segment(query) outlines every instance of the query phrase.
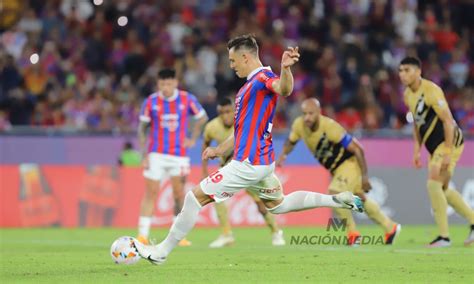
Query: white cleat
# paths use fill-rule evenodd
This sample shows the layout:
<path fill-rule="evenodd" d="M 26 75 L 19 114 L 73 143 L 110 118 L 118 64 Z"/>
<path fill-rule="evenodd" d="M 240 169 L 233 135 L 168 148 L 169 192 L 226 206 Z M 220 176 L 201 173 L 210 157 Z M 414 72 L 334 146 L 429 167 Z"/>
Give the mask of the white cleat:
<path fill-rule="evenodd" d="M 141 257 L 148 260 L 151 263 L 155 265 L 163 264 L 166 260 L 166 255 L 165 255 L 160 251 L 159 246 L 160 245 L 145 245 L 138 241 L 139 240 L 134 240 L 133 244 L 136 249 L 136 250 Z"/>
<path fill-rule="evenodd" d="M 227 246 L 229 246 L 233 244 L 235 240 L 233 236 L 233 234 L 225 234 L 227 235 L 221 234 L 223 235 L 219 235 L 219 237 L 208 245 L 211 248 L 221 248 Z"/>
<path fill-rule="evenodd" d="M 346 191 L 337 194 L 333 196 L 333 200 L 338 203 L 343 204 L 345 208 L 350 209 L 354 211 L 362 213 L 363 211 L 364 213 L 363 203 L 360 197 L 354 195 L 350 192 Z"/>
<path fill-rule="evenodd" d="M 474 243 L 474 228 L 471 227 L 471 228 L 470 232 L 468 236 L 464 242 L 464 245 L 467 246 L 472 245 L 470 244 Z"/>
<path fill-rule="evenodd" d="M 272 245 L 275 246 L 282 246 L 286 245 L 286 242 L 283 236 L 283 232 L 284 231 L 280 230 L 279 231 L 272 234 Z"/>
<path fill-rule="evenodd" d="M 451 242 L 449 238 L 444 238 L 440 236 L 439 236 L 429 244 L 428 247 L 433 248 L 438 248 L 449 247 L 451 246 Z"/>

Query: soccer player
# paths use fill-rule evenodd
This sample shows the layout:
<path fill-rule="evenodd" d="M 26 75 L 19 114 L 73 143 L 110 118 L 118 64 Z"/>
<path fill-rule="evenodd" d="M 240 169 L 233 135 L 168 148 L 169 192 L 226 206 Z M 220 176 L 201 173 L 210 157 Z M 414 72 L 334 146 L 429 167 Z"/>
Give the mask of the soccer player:
<path fill-rule="evenodd" d="M 219 115 L 215 118 L 207 123 L 203 133 L 204 141 L 202 151 L 211 145 L 212 141 L 215 141 L 219 144 L 224 142 L 233 133 L 234 129 L 233 125 L 234 121 L 234 111 L 232 101 L 228 98 L 223 98 L 218 103 L 217 111 Z M 212 248 L 218 248 L 233 244 L 235 240 L 231 230 L 231 226 L 228 217 L 227 208 L 225 202 L 215 203 L 215 207 L 218 219 L 222 228 L 222 234 L 208 246 Z M 251 191 L 247 191 L 247 192 L 255 202 L 259 211 L 272 232 L 272 244 L 275 246 L 282 246 L 286 243 L 283 237 L 283 233 L 276 224 L 274 216 L 268 212 L 263 203 L 257 195 Z M 231 149 L 220 158 L 220 167 L 222 167 L 232 159 L 233 153 Z M 209 176 L 208 169 L 208 161 L 204 160 L 202 163 L 203 178 Z"/>
<path fill-rule="evenodd" d="M 412 115 L 415 123 L 413 130 L 413 136 L 415 141 L 413 162 L 416 168 L 422 168 L 420 157 L 421 145 L 424 144 L 430 155 L 428 170 L 428 176 L 427 189 L 434 214 L 434 218 L 439 230 L 439 235 L 428 246 L 433 247 L 446 247 L 451 245 L 448 227 L 447 208 L 448 204 L 454 208 L 456 212 L 465 218 L 470 222 L 470 233 L 464 243 L 467 246 L 474 242 L 474 212 L 466 203 L 455 189 L 450 187 L 449 183 L 457 163 L 464 149 L 463 133 L 454 120 L 443 92 L 441 88 L 431 81 L 421 77 L 421 62 L 415 57 L 406 57 L 401 62 L 399 68 L 399 76 L 401 81 L 406 88 L 404 94 L 404 101 Z"/>
<path fill-rule="evenodd" d="M 177 89 L 178 83 L 174 69 L 163 69 L 158 74 L 157 86 L 158 91 L 150 95 L 143 103 L 140 115 L 140 122 L 138 136 L 143 157 L 144 176 L 146 180 L 146 189 L 141 204 L 140 215 L 138 227 L 138 240 L 146 244 L 148 240 L 154 206 L 160 187 L 160 181 L 168 176 L 171 182 L 175 203 L 175 216 L 179 213 L 183 205 L 185 178 L 190 168 L 190 160 L 187 156 L 187 149 L 193 146 L 200 134 L 202 127 L 207 121 L 206 113 L 195 97 L 186 91 Z M 192 131 L 192 135 L 190 139 L 185 136 L 188 129 L 188 123 L 190 116 L 196 120 Z M 146 128 L 150 126 L 148 148 L 146 151 Z M 184 238 L 180 243 L 181 247 L 192 244 Z"/>
<path fill-rule="evenodd" d="M 302 139 L 308 148 L 318 160 L 332 175 L 332 180 L 329 186 L 329 192 L 334 195 L 347 189 L 362 198 L 364 209 L 369 218 L 381 226 L 385 232 L 385 244 L 391 245 L 401 230 L 400 224 L 397 224 L 384 214 L 376 203 L 365 195 L 371 188 L 367 173 L 367 166 L 363 148 L 359 141 L 346 132 L 344 128 L 337 122 L 321 114 L 320 102 L 314 98 L 309 98 L 302 102 L 302 109 L 303 115 L 297 118 L 292 125 L 290 134 L 284 145 L 284 149 L 277 161 L 277 166 L 281 166 L 298 141 Z M 356 230 L 356 226 L 350 211 L 339 208 L 333 208 L 340 219 L 345 219 L 347 223 L 348 245 L 358 245 L 361 237 L 360 233 Z"/>
<path fill-rule="evenodd" d="M 159 264 L 164 262 L 171 251 L 190 231 L 194 226 L 202 207 L 212 202 L 221 202 L 231 197 L 236 193 L 243 189 L 254 191 L 261 199 L 270 213 L 278 214 L 321 207 L 337 207 L 363 211 L 362 200 L 349 192 L 340 193 L 336 195 L 327 195 L 309 191 L 297 191 L 284 196 L 280 182 L 274 173 L 275 165 L 271 131 L 273 118 L 278 96 L 289 96 L 293 89 L 293 78 L 290 67 L 298 61 L 300 56 L 297 48 L 290 47 L 283 53 L 281 63 L 281 72 L 279 77 L 268 67 L 263 67 L 258 54 L 258 46 L 254 37 L 249 34 L 232 38 L 228 43 L 228 51 L 230 66 L 240 78 L 247 78 L 246 82 L 237 94 L 235 99 L 234 134 L 217 147 L 209 147 L 202 153 L 202 159 L 221 157 L 233 148 L 234 155 L 232 160 L 227 165 L 211 174 L 191 191 L 187 193 L 182 210 L 175 220 L 166 238 L 159 244 L 154 246 L 133 242 L 139 254 L 154 264 Z"/>

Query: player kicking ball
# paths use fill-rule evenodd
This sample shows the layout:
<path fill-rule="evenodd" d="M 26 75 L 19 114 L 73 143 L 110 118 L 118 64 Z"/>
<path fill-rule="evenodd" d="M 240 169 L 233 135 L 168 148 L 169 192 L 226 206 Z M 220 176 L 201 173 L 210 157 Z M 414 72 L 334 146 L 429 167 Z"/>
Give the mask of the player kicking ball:
<path fill-rule="evenodd" d="M 203 148 L 203 152 L 215 141 L 219 144 L 225 141 L 229 136 L 233 135 L 234 129 L 233 125 L 234 121 L 234 110 L 232 101 L 228 98 L 224 98 L 219 101 L 217 106 L 218 116 L 212 120 L 208 122 L 204 129 L 203 135 L 204 139 Z M 225 202 L 215 203 L 215 208 L 219 222 L 222 228 L 222 232 L 217 239 L 212 242 L 208 247 L 215 248 L 220 248 L 225 246 L 232 245 L 235 241 L 233 234 L 231 230 L 231 226 L 228 217 L 228 211 Z M 282 230 L 280 230 L 273 215 L 269 213 L 261 199 L 252 191 L 246 191 L 252 198 L 257 206 L 258 209 L 272 233 L 272 245 L 277 246 L 281 246 L 286 244 Z M 220 159 L 220 167 L 222 167 L 232 159 L 233 155 L 232 148 L 229 152 L 224 154 Z M 203 178 L 209 176 L 208 169 L 208 163 L 205 159 L 202 163 Z"/>
<path fill-rule="evenodd" d="M 464 141 L 462 132 L 454 120 L 443 92 L 441 88 L 431 81 L 421 77 L 421 62 L 415 57 L 406 57 L 401 62 L 399 68 L 399 76 L 401 81 L 406 87 L 404 94 L 404 101 L 413 116 L 415 124 L 413 135 L 415 141 L 413 162 L 416 168 L 422 168 L 420 157 L 421 145 L 424 144 L 430 155 L 428 170 L 428 176 L 427 189 L 434 215 L 434 218 L 439 230 L 439 235 L 430 243 L 428 247 L 447 247 L 451 245 L 449 234 L 447 211 L 448 204 L 453 207 L 455 211 L 470 222 L 470 233 L 464 243 L 467 246 L 474 243 L 474 212 L 455 189 L 449 186 L 449 182 L 453 174 L 456 165 L 464 149 Z"/>
<path fill-rule="evenodd" d="M 133 242 L 139 254 L 154 264 L 162 264 L 171 252 L 195 225 L 202 207 L 212 202 L 220 202 L 224 201 L 243 189 L 255 192 L 263 202 L 270 213 L 279 214 L 322 207 L 343 208 L 363 212 L 363 203 L 360 198 L 347 191 L 334 195 L 329 195 L 308 191 L 295 191 L 285 196 L 280 182 L 275 173 L 274 152 L 271 131 L 278 95 L 288 97 L 293 91 L 293 77 L 290 67 L 299 61 L 300 55 L 297 48 L 289 47 L 282 55 L 280 76 L 275 75 L 269 67 L 263 67 L 258 54 L 258 46 L 255 38 L 249 34 L 232 38 L 228 43 L 228 47 L 230 66 L 240 78 L 247 78 L 246 82 L 236 95 L 235 103 L 234 132 L 228 139 L 217 147 L 208 147 L 202 154 L 202 160 L 211 159 L 222 156 L 233 148 L 234 155 L 232 160 L 222 168 L 203 179 L 199 185 L 186 194 L 183 208 L 175 220 L 166 238 L 156 246 L 145 245 L 137 241 Z"/>
<path fill-rule="evenodd" d="M 332 175 L 332 180 L 329 186 L 329 193 L 336 194 L 345 190 L 349 190 L 362 198 L 365 212 L 369 218 L 382 227 L 385 233 L 385 244 L 391 245 L 401 230 L 401 225 L 396 223 L 383 213 L 377 203 L 364 195 L 371 189 L 367 173 L 367 166 L 363 149 L 359 141 L 346 132 L 344 128 L 337 122 L 321 114 L 320 102 L 314 98 L 303 100 L 302 107 L 303 115 L 297 118 L 292 125 L 290 134 L 284 145 L 284 149 L 277 162 L 277 166 L 281 166 L 298 141 L 302 139 L 308 148 L 318 160 Z M 338 217 L 347 221 L 348 245 L 358 245 L 360 241 L 361 237 L 360 233 L 356 230 L 356 226 L 350 211 L 339 208 L 335 208 L 334 210 Z"/>

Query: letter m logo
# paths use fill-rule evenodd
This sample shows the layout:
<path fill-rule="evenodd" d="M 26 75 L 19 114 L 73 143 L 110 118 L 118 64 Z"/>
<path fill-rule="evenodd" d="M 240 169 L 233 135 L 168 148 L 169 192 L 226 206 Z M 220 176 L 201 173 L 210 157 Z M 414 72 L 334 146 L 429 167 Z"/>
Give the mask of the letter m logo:
<path fill-rule="evenodd" d="M 348 219 L 330 218 L 328 220 L 326 231 L 332 231 L 330 230 L 336 231 L 336 232 L 340 230 L 344 231 L 346 230 L 347 220 Z"/>

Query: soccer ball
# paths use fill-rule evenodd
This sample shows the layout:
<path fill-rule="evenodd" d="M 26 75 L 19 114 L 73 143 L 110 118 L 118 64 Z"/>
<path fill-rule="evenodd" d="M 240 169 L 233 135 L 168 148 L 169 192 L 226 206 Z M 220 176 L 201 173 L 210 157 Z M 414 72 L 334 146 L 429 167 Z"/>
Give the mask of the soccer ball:
<path fill-rule="evenodd" d="M 137 263 L 140 259 L 140 257 L 134 246 L 133 242 L 137 240 L 132 237 L 127 236 L 123 236 L 114 241 L 110 249 L 110 253 L 113 260 L 116 264 L 124 264 L 128 265 Z"/>

